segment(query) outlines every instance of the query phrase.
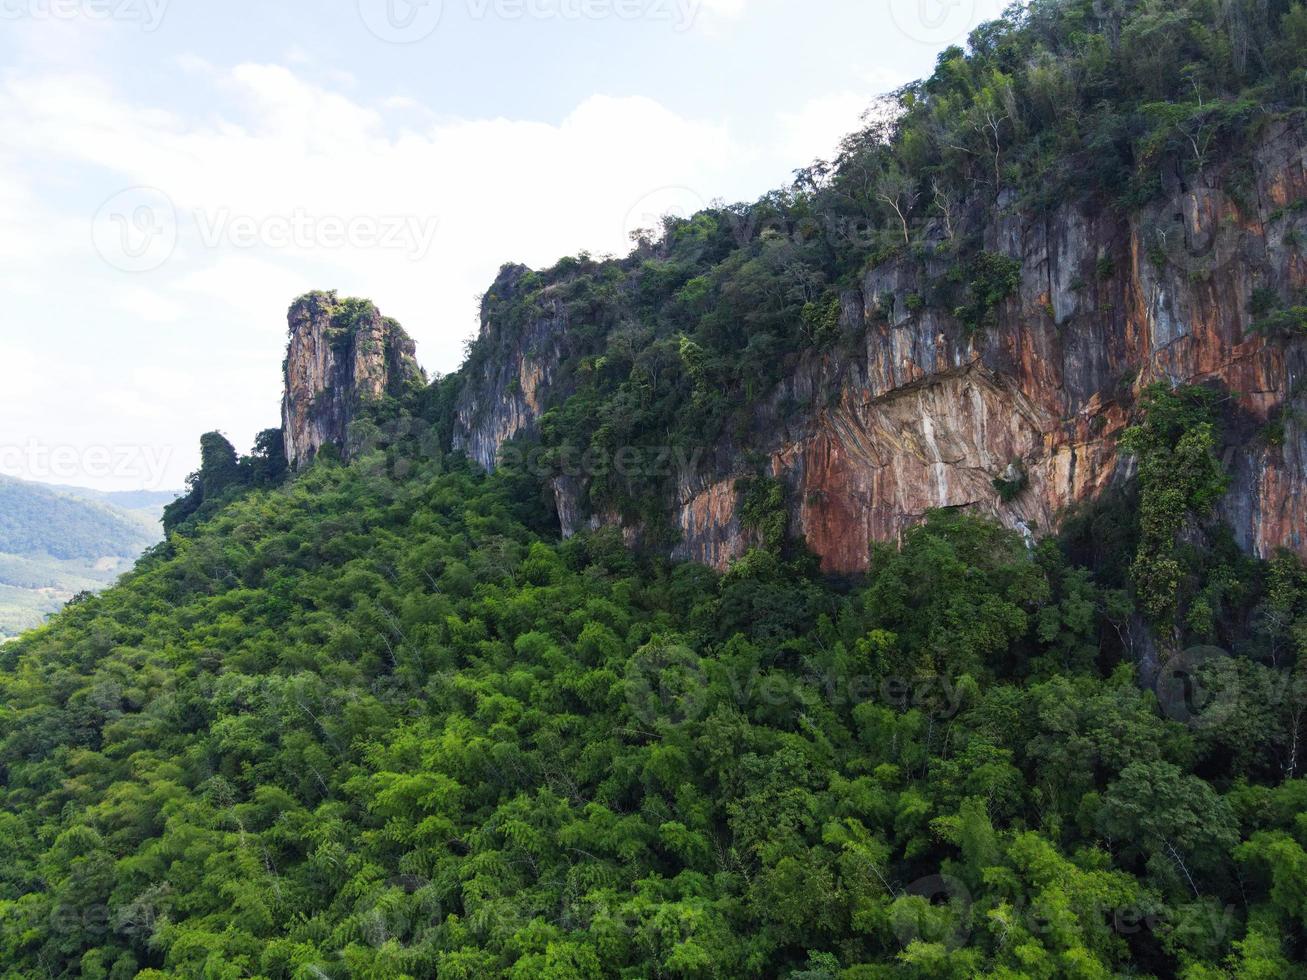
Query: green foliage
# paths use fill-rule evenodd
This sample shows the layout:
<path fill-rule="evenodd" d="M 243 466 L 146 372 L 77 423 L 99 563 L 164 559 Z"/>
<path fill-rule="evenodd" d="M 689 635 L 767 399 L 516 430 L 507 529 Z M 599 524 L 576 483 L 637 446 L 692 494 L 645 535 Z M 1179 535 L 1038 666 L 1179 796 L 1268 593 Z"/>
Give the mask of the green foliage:
<path fill-rule="evenodd" d="M 1018 460 L 1009 466 L 1002 476 L 995 478 L 992 482 L 1002 501 L 1009 504 L 1015 501 L 1027 487 L 1029 482 L 1029 476 L 1023 464 Z"/>
<path fill-rule="evenodd" d="M 1249 312 L 1254 316 L 1260 318 L 1270 313 L 1281 305 L 1278 292 L 1271 288 L 1262 286 L 1254 289 L 1249 304 Z"/>
<path fill-rule="evenodd" d="M 997 314 L 1002 302 L 1015 293 L 1020 285 L 1021 265 L 1019 261 L 997 253 L 980 252 L 962 274 L 966 290 L 966 299 L 964 304 L 955 310 L 955 315 L 968 332 L 977 332 L 997 325 Z"/>
<path fill-rule="evenodd" d="M 163 513 L 164 533 L 170 533 L 188 524 L 201 521 L 214 514 L 224 504 L 251 488 L 273 486 L 285 479 L 288 471 L 281 429 L 265 430 L 257 436 L 252 454 L 238 459 L 235 449 L 220 432 L 205 433 L 200 439 L 201 467 L 187 478 L 187 493 L 166 506 Z"/>
<path fill-rule="evenodd" d="M 773 478 L 759 476 L 738 481 L 737 490 L 741 495 L 740 513 L 742 528 L 758 535 L 764 547 L 773 551 L 780 551 L 788 537 L 789 519 L 784 484 Z"/>
<path fill-rule="evenodd" d="M 507 266 L 485 299 L 483 315 L 495 328 L 469 346 L 468 375 L 477 377 L 531 344 L 542 324 L 567 323 L 543 437 L 555 460 L 567 455 L 610 461 L 624 447 L 687 457 L 766 425 L 777 383 L 804 357 L 841 356 L 855 349 L 872 314 L 896 315 L 892 295 L 861 297 L 870 308 L 857 318 L 840 298 L 863 283 L 869 267 L 889 263 L 895 279 L 922 276 L 920 290 L 897 298 L 912 316 L 928 308 L 951 311 L 963 336 L 994 328 L 1021 283 L 1020 256 L 1005 254 L 1003 222 L 1010 213 L 1037 213 L 1076 203 L 1099 209 L 1137 209 L 1158 198 L 1163 173 L 1220 186 L 1232 194 L 1259 126 L 1274 117 L 1301 118 L 1304 83 L 1303 54 L 1289 43 L 1303 20 L 1302 8 L 1285 0 L 1183 0 L 1170 4 L 1092 0 L 1040 0 L 1010 6 L 1001 19 L 979 26 L 963 46 L 942 51 L 931 76 L 889 95 L 866 127 L 844 141 L 835 157 L 799 171 L 793 184 L 750 203 L 712 206 L 688 218 L 670 216 L 634 237 L 635 251 L 625 259 L 569 258 L 540 273 Z M 615 474 L 611 467 L 576 477 L 581 518 L 616 511 L 665 545 L 674 539 L 668 503 L 676 472 Z M 1097 275 L 1111 277 L 1121 256 L 1104 256 Z M 1148 254 L 1165 260 L 1165 248 L 1154 238 Z M 1292 322 L 1276 320 L 1273 329 L 1297 329 Z M 929 269 L 953 268 L 942 280 Z"/>
<path fill-rule="evenodd" d="M 1254 324 L 1253 331 L 1273 336 L 1297 336 L 1307 333 L 1307 305 L 1296 305 L 1275 311 L 1267 315 Z"/>
<path fill-rule="evenodd" d="M 1289 953 L 1272 938 L 1300 918 L 1296 800 L 1245 779 L 1266 772 L 1255 754 L 1240 762 L 1164 716 L 1127 669 L 1100 674 L 1095 653 L 1129 613 L 1050 542 L 1033 554 L 1019 536 L 958 512 L 934 513 L 896 549 L 882 548 L 865 584 L 839 590 L 770 550 L 755 551 L 726 575 L 634 557 L 613 531 L 550 542 L 524 524 L 536 505 L 517 478 L 421 457 L 397 480 L 380 446 L 347 466 L 322 460 L 282 488 L 247 491 L 148 556 L 117 588 L 79 603 L 0 654 L 0 839 L 0 958 L 14 975 L 562 977 L 1112 975 L 1143 965 L 1153 976 L 1225 961 L 1281 963 Z M 1307 572 L 1286 556 L 1274 563 L 1249 615 L 1285 667 L 1307 641 Z M 780 485 L 761 477 L 741 487 L 747 511 L 774 544 L 783 539 Z M 1289 759 L 1289 716 L 1267 712 L 1267 724 L 1214 733 Z M 1214 902 L 1236 909 L 1225 933 L 1183 927 Z M 1198 411 L 1183 399 L 1149 416 L 1158 438 Z M 215 443 L 214 464 L 230 476 L 230 455 Z"/>
<path fill-rule="evenodd" d="M 784 548 L 788 507 L 777 480 L 742 481 L 742 516 L 764 543 L 723 573 L 633 555 L 614 531 L 554 540 L 535 473 L 507 465 L 490 478 L 446 458 L 459 383 L 455 378 L 377 405 L 344 465 L 338 447 L 287 482 L 271 435 L 246 459 L 212 433 L 169 538 L 109 593 L 84 599 L 0 654 L 0 961 L 12 976 L 341 978 L 350 977 L 1040 977 L 1301 976 L 1305 831 L 1300 722 L 1307 637 L 1307 573 L 1288 555 L 1265 567 L 1243 556 L 1205 520 L 1222 491 L 1213 395 L 1154 387 L 1125 445 L 1138 461 L 1139 484 L 1043 546 L 959 511 L 932 513 L 896 547 L 880 546 L 865 581 L 828 582 Z M 941 54 L 933 77 L 898 92 L 896 121 L 868 128 L 782 193 L 662 223 L 623 261 L 571 258 L 542 273 L 507 267 L 484 302 L 493 330 L 470 346 L 466 373 L 494 370 L 498 348 L 562 317 L 564 398 L 540 420 L 546 476 L 565 474 L 572 453 L 600 461 L 578 477 L 590 505 L 635 515 L 657 541 L 676 469 L 652 464 L 769 422 L 767 396 L 797 358 L 858 341 L 837 297 L 874 262 L 949 257 L 962 328 L 987 329 L 1020 283 L 1019 263 L 982 247 L 1001 207 L 1051 207 L 1076 195 L 1118 204 L 1148 200 L 1163 170 L 1189 172 L 1248 133 L 1248 99 L 1277 112 L 1301 103 L 1307 16 L 1288 2 L 1035 0 Z M 1131 585 L 1143 611 L 1173 633 L 1225 644 L 1241 701 L 1194 724 L 1139 686 Z M 330 296 L 344 333 L 376 311 Z"/>
<path fill-rule="evenodd" d="M 1249 313 L 1255 318 L 1250 330 L 1254 332 L 1273 337 L 1292 337 L 1307 333 L 1307 303 L 1285 303 L 1278 291 L 1269 287 L 1261 286 L 1254 289 L 1249 304 Z"/>
<path fill-rule="evenodd" d="M 1176 539 L 1189 520 L 1203 521 L 1225 492 L 1228 482 L 1216 456 L 1215 394 L 1198 386 L 1173 389 L 1164 384 L 1155 384 L 1143 396 L 1144 421 L 1123 434 L 1121 448 L 1137 460 L 1140 490 L 1139 519 L 1141 537 L 1131 574 L 1143 609 L 1158 627 L 1172 627 L 1184 587 L 1184 569 Z"/>
<path fill-rule="evenodd" d="M 79 593 L 93 591 L 109 585 L 160 537 L 156 516 L 168 494 L 140 493 L 104 493 L 73 487 L 51 487 L 0 477 L 0 642 L 39 625 L 46 617 Z"/>
<path fill-rule="evenodd" d="M 58 560 L 97 559 L 108 556 L 134 556 L 151 543 L 150 535 L 141 524 L 122 512 L 90 501 L 82 500 L 43 486 L 0 477 L 0 554 L 27 556 L 47 556 Z"/>

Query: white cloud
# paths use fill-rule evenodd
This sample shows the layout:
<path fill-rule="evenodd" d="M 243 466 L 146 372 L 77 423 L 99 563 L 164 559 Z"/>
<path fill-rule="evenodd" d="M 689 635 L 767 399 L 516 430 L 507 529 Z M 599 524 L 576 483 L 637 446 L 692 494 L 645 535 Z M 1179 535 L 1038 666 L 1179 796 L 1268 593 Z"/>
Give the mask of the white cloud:
<path fill-rule="evenodd" d="M 11 341 L 0 341 L 0 377 L 3 381 L 4 394 L 6 398 L 17 401 L 30 398 L 39 391 L 41 375 L 39 370 L 40 361 L 32 352 Z"/>
<path fill-rule="evenodd" d="M 0 202 L 18 218 L 16 231 L 0 230 L 0 255 L 17 259 L 0 268 L 0 292 L 27 295 L 47 324 L 45 369 L 97 393 L 83 402 L 52 396 L 44 412 L 34 410 L 31 386 L 0 391 L 0 416 L 52 431 L 99 426 L 154 445 L 190 447 L 200 432 L 221 425 L 243 447 L 257 429 L 275 424 L 285 308 L 297 293 L 316 287 L 369 296 L 414 333 L 424 365 L 439 371 L 457 366 L 463 339 L 476 328 L 476 300 L 505 260 L 544 265 L 582 249 L 622 254 L 631 211 L 663 187 L 686 188 L 703 202 L 722 194 L 761 192 L 772 180 L 748 187 L 735 162 L 746 155 L 722 126 L 680 116 L 650 98 L 597 96 L 585 99 L 557 124 L 503 118 L 434 120 L 409 104 L 370 105 L 311 83 L 281 65 L 244 64 L 209 75 L 217 105 L 231 106 L 219 117 L 185 118 L 122 98 L 89 76 L 64 72 L 8 74 L 0 87 L 0 127 L 12 137 L 0 166 Z M 91 218 L 106 200 L 136 185 L 162 190 L 177 214 L 177 245 L 160 267 L 133 276 L 102 262 L 91 243 Z M 428 249 L 341 246 L 326 233 L 334 225 L 381 220 L 407 222 L 414 246 L 435 229 Z M 108 380 L 129 377 L 142 362 L 187 378 L 186 385 L 145 387 Z M 257 242 L 260 233 L 298 218 L 309 221 L 310 235 L 279 248 Z M 67 172 L 76 194 L 34 193 L 33 181 L 50 172 Z M 168 482 L 178 485 L 194 461 L 187 448 L 177 453 Z M 92 328 L 109 361 L 77 349 Z M 64 297 L 72 280 L 79 286 L 65 303 L 42 303 L 41 297 Z M 252 225 L 256 241 L 237 240 L 237 225 Z M 81 356 L 96 361 L 95 367 L 70 364 Z"/>
<path fill-rule="evenodd" d="M 147 322 L 160 323 L 173 323 L 183 318 L 184 310 L 178 303 L 157 291 L 149 289 L 139 284 L 132 284 L 118 290 L 109 297 L 114 308 Z"/>
<path fill-rule="evenodd" d="M 860 91 L 845 90 L 832 93 L 809 101 L 796 112 L 781 112 L 778 117 L 780 148 L 795 169 L 804 166 L 818 158 L 830 159 L 834 156 L 842 138 L 860 128 L 862 115 L 872 103 L 877 94 L 876 90 Z"/>

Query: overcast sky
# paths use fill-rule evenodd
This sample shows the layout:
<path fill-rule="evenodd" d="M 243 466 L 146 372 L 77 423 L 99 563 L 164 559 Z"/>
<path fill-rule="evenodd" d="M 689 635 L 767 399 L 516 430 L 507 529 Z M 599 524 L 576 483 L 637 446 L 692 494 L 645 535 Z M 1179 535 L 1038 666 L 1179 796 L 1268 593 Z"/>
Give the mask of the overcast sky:
<path fill-rule="evenodd" d="M 0 473 L 104 489 L 175 488 L 196 465 L 198 435 L 217 427 L 245 452 L 257 431 L 278 424 L 286 307 L 314 287 L 369 297 L 408 328 L 427 371 L 453 371 L 476 322 L 476 299 L 507 260 L 545 267 L 566 253 L 623 254 L 629 231 L 669 211 L 684 213 L 714 199 L 754 199 L 834 147 L 876 95 L 929 72 L 938 52 L 1005 5 L 996 0 L 425 0 L 0 0 Z"/>

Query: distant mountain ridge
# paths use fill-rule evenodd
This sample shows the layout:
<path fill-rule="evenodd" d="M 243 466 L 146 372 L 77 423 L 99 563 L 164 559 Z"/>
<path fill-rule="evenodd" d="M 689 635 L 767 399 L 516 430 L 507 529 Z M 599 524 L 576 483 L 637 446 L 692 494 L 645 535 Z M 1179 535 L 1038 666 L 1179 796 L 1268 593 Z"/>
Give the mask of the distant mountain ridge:
<path fill-rule="evenodd" d="M 174 500 L 180 494 L 179 490 L 155 491 L 144 490 L 122 491 L 103 491 L 82 487 L 51 484 L 48 488 L 62 495 L 107 504 L 117 509 L 134 512 L 157 521 L 163 507 Z"/>
<path fill-rule="evenodd" d="M 105 492 L 84 488 L 37 484 L 0 476 L 0 641 L 36 626 L 81 591 L 96 591 L 113 583 L 142 552 L 161 539 L 160 519 L 163 506 L 177 496 L 176 492 L 158 491 Z"/>

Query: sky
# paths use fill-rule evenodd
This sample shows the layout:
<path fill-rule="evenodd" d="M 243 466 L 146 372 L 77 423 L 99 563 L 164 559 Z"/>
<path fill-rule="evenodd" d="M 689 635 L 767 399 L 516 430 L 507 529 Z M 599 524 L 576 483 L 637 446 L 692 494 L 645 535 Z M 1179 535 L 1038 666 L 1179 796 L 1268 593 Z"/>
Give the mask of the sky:
<path fill-rule="evenodd" d="M 631 231 L 718 200 L 751 200 L 790 181 L 793 171 L 832 153 L 878 95 L 930 73 L 938 52 L 1002 10 L 1002 0 L 223 0 L 0 0 L 0 474 L 107 490 L 179 488 L 198 462 L 198 435 L 218 428 L 245 452 L 258 431 L 278 425 L 287 307 L 312 288 L 366 297 L 407 328 L 429 373 L 454 371 L 477 322 L 478 299 L 505 261 L 545 268 L 569 253 L 626 254 Z"/>

